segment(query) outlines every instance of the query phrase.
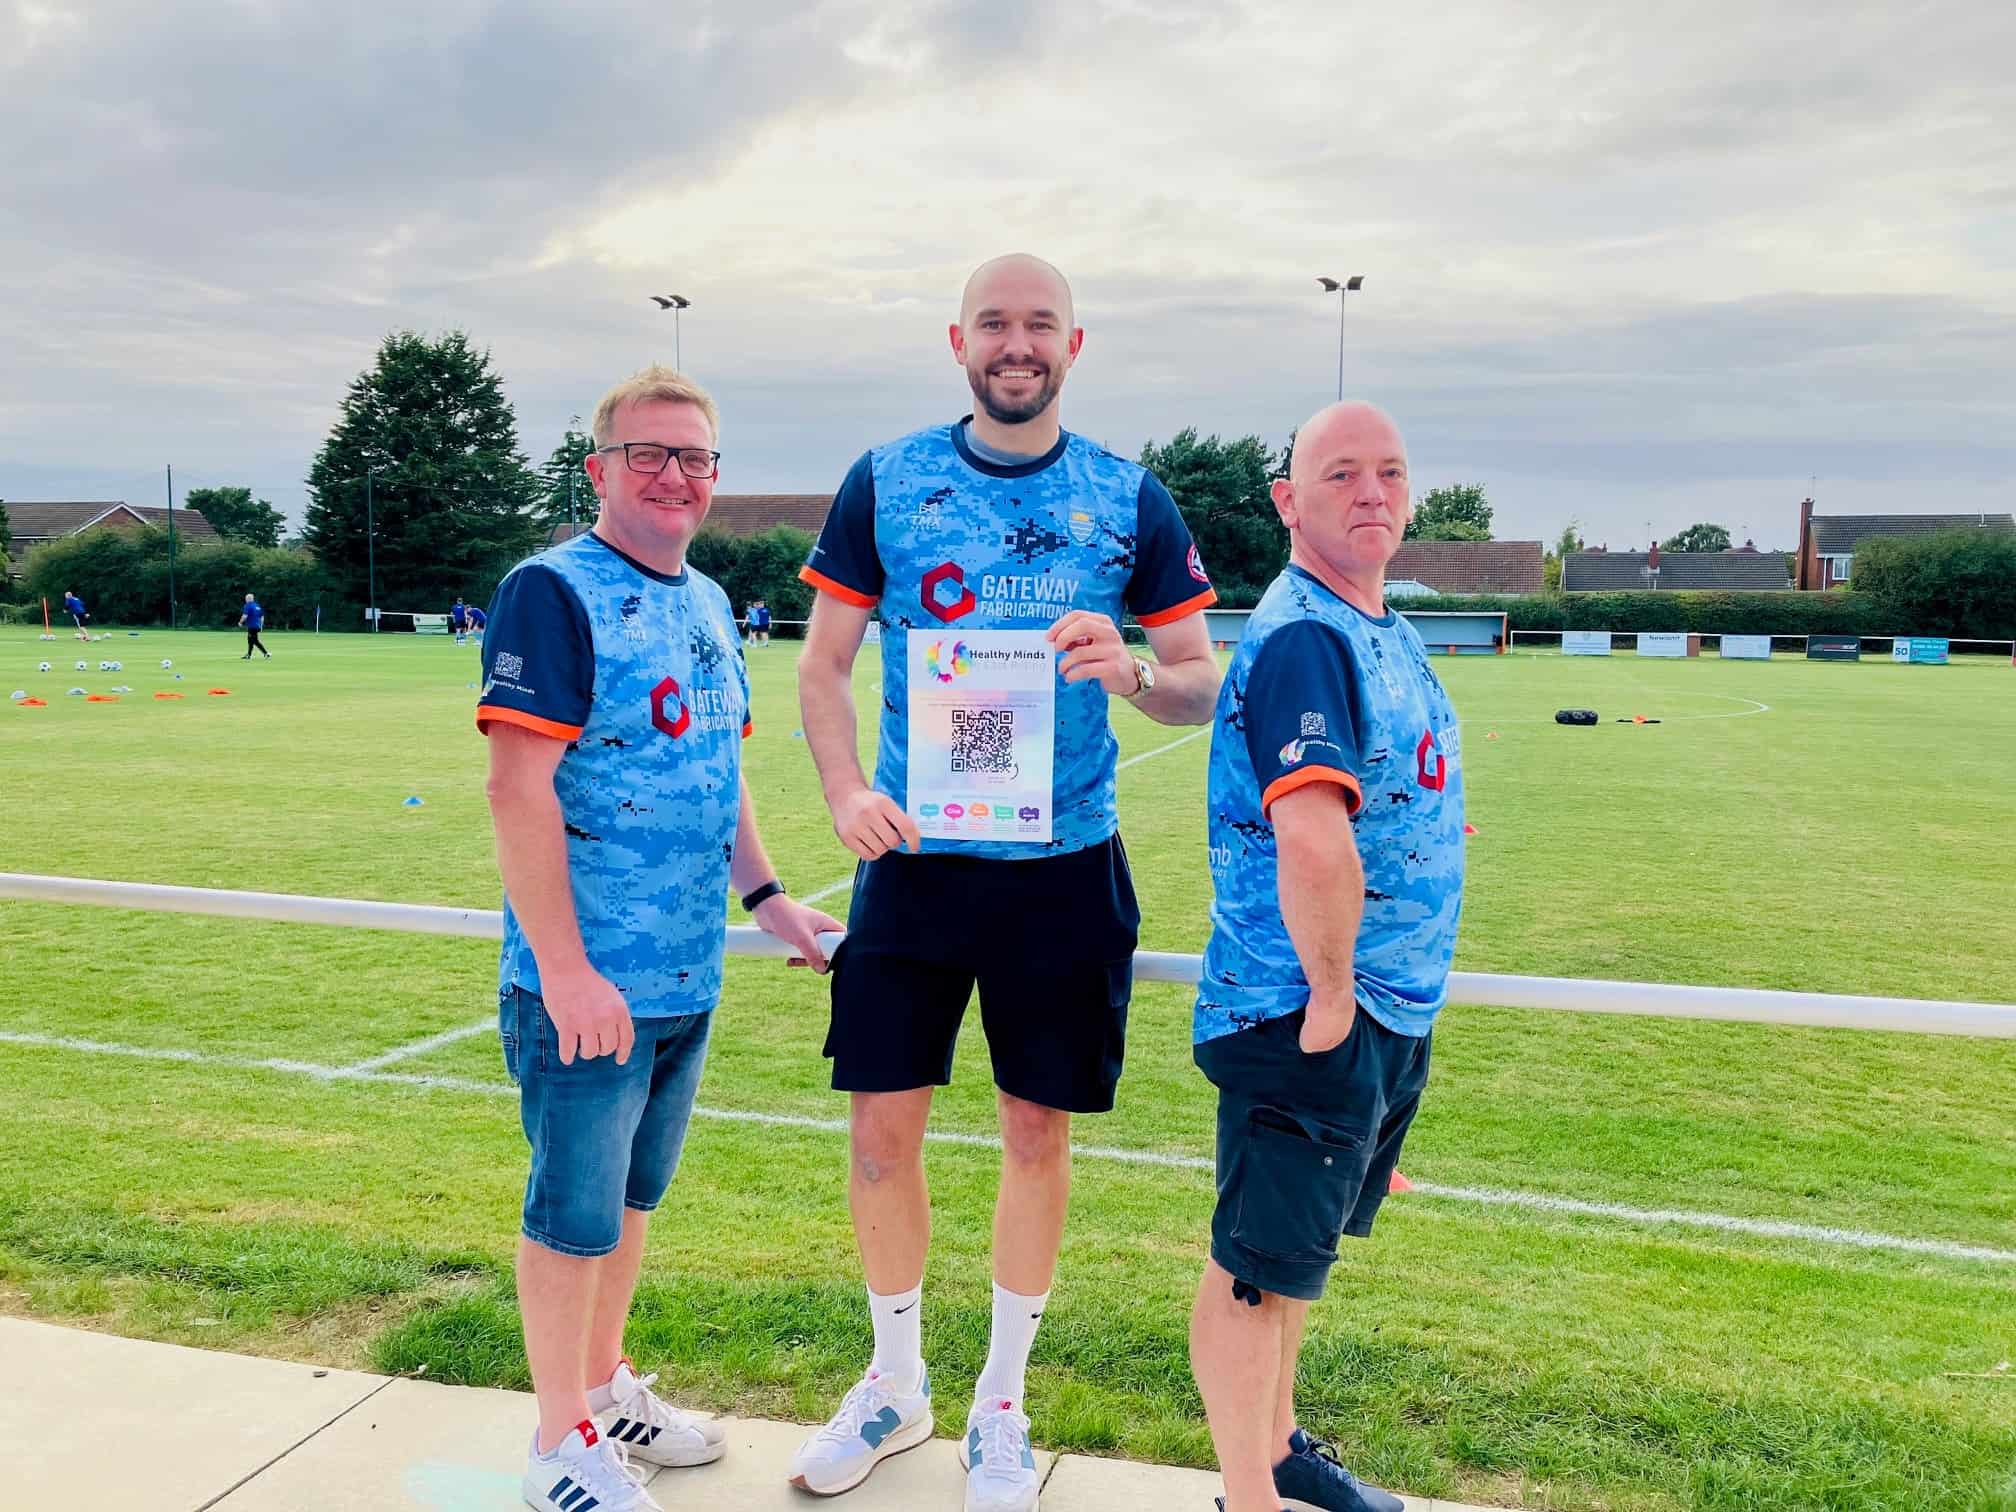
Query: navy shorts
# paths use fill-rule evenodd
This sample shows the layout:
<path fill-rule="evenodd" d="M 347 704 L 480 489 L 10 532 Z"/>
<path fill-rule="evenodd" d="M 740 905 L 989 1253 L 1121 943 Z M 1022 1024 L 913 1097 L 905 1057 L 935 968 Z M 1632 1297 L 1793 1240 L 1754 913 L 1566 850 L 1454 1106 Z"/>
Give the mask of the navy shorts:
<path fill-rule="evenodd" d="M 608 1254 L 619 1245 L 625 1209 L 649 1212 L 659 1204 L 677 1168 L 703 1068 L 713 1014 L 635 1019 L 635 1042 L 627 1063 L 619 1065 L 612 1054 L 561 1064 L 556 1031 L 540 995 L 514 986 L 500 995 L 500 1032 L 506 1069 L 521 1090 L 521 1122 L 532 1152 L 522 1218 L 523 1235 L 547 1249 L 583 1258 Z"/>
<path fill-rule="evenodd" d="M 1050 1108 L 1083 1113 L 1110 1111 L 1121 1072 L 1139 914 L 1124 848 L 1117 836 L 1078 851 L 1024 861 L 895 852 L 858 866 L 846 940 L 833 957 L 831 1022 L 823 1053 L 833 1061 L 833 1087 L 850 1092 L 893 1092 L 948 1084 L 962 1019 L 977 985 L 996 1086 L 1009 1095 Z"/>
<path fill-rule="evenodd" d="M 1378 1022 L 1361 1005 L 1347 1039 L 1330 1051 L 1306 1055 L 1297 1042 L 1304 1017 L 1302 1010 L 1194 1046 L 1194 1060 L 1219 1091 L 1216 1146 L 1217 1202 L 1212 1221 L 1211 1257 L 1231 1276 L 1257 1290 L 1309 1301 L 1321 1296 L 1342 1235 L 1369 1236 L 1428 1076 L 1431 1038 L 1404 1036 Z"/>

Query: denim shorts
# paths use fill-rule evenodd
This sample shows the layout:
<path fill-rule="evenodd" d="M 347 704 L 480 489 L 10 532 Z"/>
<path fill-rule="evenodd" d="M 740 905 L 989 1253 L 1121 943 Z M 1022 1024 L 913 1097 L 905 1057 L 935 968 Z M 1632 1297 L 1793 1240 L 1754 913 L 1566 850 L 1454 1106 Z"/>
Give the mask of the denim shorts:
<path fill-rule="evenodd" d="M 676 1171 L 702 1073 L 713 1014 L 635 1019 L 635 1043 L 627 1063 L 619 1065 L 613 1054 L 561 1064 L 555 1028 L 539 994 L 511 986 L 500 995 L 500 1035 L 506 1069 L 521 1091 L 521 1122 L 532 1152 L 522 1219 L 523 1235 L 549 1250 L 579 1257 L 600 1257 L 618 1248 L 625 1208 L 649 1213 L 659 1204 Z"/>
<path fill-rule="evenodd" d="M 1369 1237 L 1428 1076 L 1431 1037 L 1406 1037 L 1384 1026 L 1360 1005 L 1347 1039 L 1329 1051 L 1307 1054 L 1299 1046 L 1303 1009 L 1194 1046 L 1195 1062 L 1219 1090 L 1216 1161 L 1218 1198 L 1212 1221 L 1211 1257 L 1235 1280 L 1260 1291 L 1308 1301 L 1321 1297 L 1342 1236 Z"/>

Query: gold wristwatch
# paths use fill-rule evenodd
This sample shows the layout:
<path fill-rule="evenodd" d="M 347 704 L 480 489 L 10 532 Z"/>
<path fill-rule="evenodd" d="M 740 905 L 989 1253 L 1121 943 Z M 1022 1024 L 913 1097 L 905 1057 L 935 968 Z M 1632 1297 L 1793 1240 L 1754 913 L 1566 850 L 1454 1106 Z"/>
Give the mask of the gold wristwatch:
<path fill-rule="evenodd" d="M 1137 675 L 1137 688 L 1127 696 L 1130 700 L 1138 698 L 1154 689 L 1156 680 L 1153 664 L 1144 659 L 1136 657 L 1133 662 Z"/>

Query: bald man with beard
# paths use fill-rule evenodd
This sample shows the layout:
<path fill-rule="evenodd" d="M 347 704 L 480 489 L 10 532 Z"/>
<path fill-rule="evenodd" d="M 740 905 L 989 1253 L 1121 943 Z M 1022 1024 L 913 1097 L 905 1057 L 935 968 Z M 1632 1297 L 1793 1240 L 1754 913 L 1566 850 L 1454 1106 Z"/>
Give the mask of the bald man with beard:
<path fill-rule="evenodd" d="M 1272 484 L 1272 498 L 1291 539 L 1290 562 L 1253 611 L 1220 692 L 1208 783 L 1208 830 L 1214 893 L 1213 926 L 1193 1018 L 1193 1058 L 1218 1091 L 1215 1207 L 1209 1257 L 1192 1316 L 1192 1359 L 1225 1482 L 1224 1512 L 1403 1512 L 1400 1499 L 1351 1475 L 1333 1448 L 1297 1423 L 1292 1391 L 1309 1304 L 1321 1296 L 1342 1235 L 1368 1237 L 1426 1083 L 1432 1025 L 1444 1002 L 1463 896 L 1464 805 L 1458 720 L 1413 628 L 1384 601 L 1384 574 L 1412 515 L 1406 449 L 1395 422 L 1373 406 L 1350 402 L 1323 409 L 1297 432 L 1289 477 Z"/>
<path fill-rule="evenodd" d="M 1032 1512 L 1040 1485 L 1022 1401 L 1025 1369 L 1058 1258 L 1069 1187 L 1071 1114 L 1110 1110 L 1121 1066 L 1139 915 L 1115 814 L 1117 752 L 1107 702 L 1118 696 L 1163 725 L 1205 723 L 1219 680 L 1201 611 L 1216 598 L 1173 499 L 1152 474 L 1060 426 L 1060 390 L 1083 345 L 1066 279 L 1046 261 L 1017 254 L 987 262 L 969 278 L 949 344 L 974 396 L 973 413 L 870 450 L 847 474 L 802 577 L 819 591 L 799 669 L 803 725 L 839 838 L 859 857 L 846 941 L 835 954 L 828 1055 L 836 1089 L 850 1093 L 850 1205 L 865 1272 L 876 1347 L 868 1372 L 792 1461 L 791 1483 L 819 1495 L 857 1486 L 881 1459 L 928 1439 L 934 1418 L 918 1328 L 930 1215 L 921 1151 L 934 1088 L 949 1082 L 959 1027 L 977 984 L 996 1088 L 1004 1157 L 995 1213 L 993 1334 L 961 1443 L 968 1512 Z M 858 763 L 851 674 L 870 617 L 880 621 L 883 691 L 874 782 Z M 981 727 L 932 724 L 949 693 L 987 688 L 990 666 L 1025 668 L 1021 706 L 965 710 Z M 1153 663 L 1124 643 L 1118 624 L 1130 610 L 1146 629 Z"/>

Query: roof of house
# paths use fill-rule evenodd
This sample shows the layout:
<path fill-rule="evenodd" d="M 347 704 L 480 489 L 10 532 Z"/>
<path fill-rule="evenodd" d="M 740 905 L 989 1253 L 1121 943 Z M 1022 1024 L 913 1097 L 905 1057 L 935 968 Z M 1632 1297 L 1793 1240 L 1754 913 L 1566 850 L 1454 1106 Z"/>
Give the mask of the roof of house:
<path fill-rule="evenodd" d="M 2016 518 L 2007 513 L 1991 514 L 1968 513 L 1964 514 L 1889 514 L 1845 516 L 1812 516 L 1811 523 L 1816 552 L 1823 555 L 1851 554 L 1861 540 L 1872 537 L 1921 536 L 1952 528 L 1979 527 L 2003 531 L 2016 530 Z"/>
<path fill-rule="evenodd" d="M 1414 580 L 1444 594 L 1495 593 L 1540 593 L 1544 587 L 1543 546 L 1539 541 L 1434 541 L 1404 540 L 1387 566 L 1387 580 Z"/>
<path fill-rule="evenodd" d="M 1772 551 L 1732 550 L 1696 553 L 1660 552 L 1657 586 L 1659 590 L 1788 591 L 1789 571 L 1786 553 Z M 1563 559 L 1562 590 L 1567 591 L 1618 591 L 1645 590 L 1654 586 L 1643 571 L 1649 561 L 1648 552 L 1596 551 L 1569 552 Z"/>
<path fill-rule="evenodd" d="M 717 494 L 713 497 L 704 526 L 744 538 L 781 525 L 792 525 L 816 536 L 820 532 L 832 502 L 832 494 Z M 592 510 L 576 525 L 557 524 L 548 531 L 546 545 L 555 545 L 591 528 L 595 517 Z"/>
<path fill-rule="evenodd" d="M 3 503 L 8 515 L 10 532 L 17 542 L 39 542 L 66 537 L 121 511 L 150 526 L 166 529 L 169 511 L 163 506 L 137 506 L 121 501 L 7 501 Z M 194 538 L 214 539 L 218 534 L 198 510 L 179 508 L 175 510 L 176 533 Z"/>
<path fill-rule="evenodd" d="M 739 536 L 755 535 L 779 525 L 790 525 L 816 535 L 821 530 L 834 497 L 831 493 L 813 494 L 716 494 L 713 498 L 705 526 Z"/>

